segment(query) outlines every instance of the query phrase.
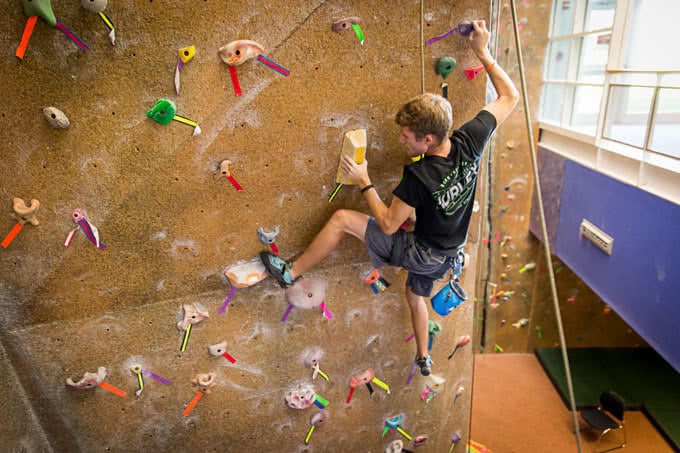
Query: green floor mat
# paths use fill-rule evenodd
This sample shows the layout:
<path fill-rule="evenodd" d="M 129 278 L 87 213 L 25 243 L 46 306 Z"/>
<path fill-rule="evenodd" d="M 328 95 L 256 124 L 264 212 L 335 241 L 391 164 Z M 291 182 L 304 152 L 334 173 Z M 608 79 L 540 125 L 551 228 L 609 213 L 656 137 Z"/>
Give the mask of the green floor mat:
<path fill-rule="evenodd" d="M 652 348 L 568 348 L 568 353 L 575 400 L 577 408 L 597 406 L 600 393 L 606 390 L 613 390 L 624 398 L 627 409 L 640 409 L 644 406 L 645 411 L 675 446 L 680 445 L 680 375 L 660 356 Z M 561 352 L 559 348 L 537 348 L 535 352 L 539 361 L 555 386 L 564 402 L 569 408 L 569 401 Z"/>

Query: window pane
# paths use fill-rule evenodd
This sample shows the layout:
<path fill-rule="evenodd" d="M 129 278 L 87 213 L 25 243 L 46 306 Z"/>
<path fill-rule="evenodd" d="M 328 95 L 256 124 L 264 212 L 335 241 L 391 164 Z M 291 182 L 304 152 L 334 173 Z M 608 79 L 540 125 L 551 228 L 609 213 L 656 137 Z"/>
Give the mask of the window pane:
<path fill-rule="evenodd" d="M 603 35 L 589 35 L 582 38 L 581 43 L 581 53 L 578 70 L 577 81 L 593 83 L 604 83 L 604 72 L 606 67 L 609 49 L 609 34 Z"/>
<path fill-rule="evenodd" d="M 633 0 L 633 10 L 631 20 L 626 32 L 626 44 L 624 68 L 640 70 L 667 70 L 680 69 L 680 54 L 677 50 L 677 19 L 680 15 L 680 2 L 676 0 Z"/>
<path fill-rule="evenodd" d="M 551 36 L 557 36 L 571 34 L 572 32 L 576 1 L 564 0 L 553 0 L 554 7 L 553 22 L 552 27 Z"/>
<path fill-rule="evenodd" d="M 551 84 L 546 83 L 543 87 L 542 97 L 541 112 L 540 117 L 542 121 L 560 124 L 562 111 L 562 105 L 564 101 L 565 90 L 565 86 L 561 85 Z"/>
<path fill-rule="evenodd" d="M 603 137 L 639 147 L 643 147 L 645 135 L 654 89 L 648 88 L 617 86 L 611 86 Z"/>
<path fill-rule="evenodd" d="M 546 76 L 547 79 L 552 80 L 567 80 L 567 74 L 571 41 L 567 39 L 563 40 L 557 40 L 551 41 L 549 46 Z"/>
<path fill-rule="evenodd" d="M 584 31 L 589 31 L 607 28 L 611 28 L 613 24 L 616 0 L 590 0 L 587 5 L 585 20 L 584 22 L 585 26 Z"/>
<path fill-rule="evenodd" d="M 652 138 L 649 145 L 650 149 L 680 158 L 680 134 L 678 134 L 678 126 L 680 126 L 680 89 L 660 89 L 658 94 L 657 103 L 657 107 L 652 132 Z"/>
<path fill-rule="evenodd" d="M 602 93 L 602 87 L 579 86 L 575 88 L 575 99 L 570 126 L 580 132 L 594 136 L 596 131 Z"/>

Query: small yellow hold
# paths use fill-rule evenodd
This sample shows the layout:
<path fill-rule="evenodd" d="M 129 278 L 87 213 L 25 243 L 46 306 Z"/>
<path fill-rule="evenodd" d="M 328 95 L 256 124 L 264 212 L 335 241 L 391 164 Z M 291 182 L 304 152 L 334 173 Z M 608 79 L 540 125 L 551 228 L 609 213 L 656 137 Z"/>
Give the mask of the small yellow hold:
<path fill-rule="evenodd" d="M 513 149 L 516 145 L 516 144 L 514 140 L 510 140 L 506 142 L 506 147 L 509 149 Z"/>
<path fill-rule="evenodd" d="M 195 55 L 195 45 L 190 45 L 192 46 L 184 47 L 177 50 L 179 57 L 183 63 L 186 63 L 190 61 Z"/>

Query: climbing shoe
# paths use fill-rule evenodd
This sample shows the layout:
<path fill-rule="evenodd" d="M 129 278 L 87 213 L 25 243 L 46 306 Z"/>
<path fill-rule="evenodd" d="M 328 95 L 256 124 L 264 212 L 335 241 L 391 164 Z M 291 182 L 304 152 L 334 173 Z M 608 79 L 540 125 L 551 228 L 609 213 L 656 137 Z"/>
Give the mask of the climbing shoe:
<path fill-rule="evenodd" d="M 282 288 L 287 288 L 293 285 L 297 279 L 293 280 L 290 274 L 290 270 L 292 267 L 292 262 L 287 262 L 270 252 L 261 252 L 259 256 L 269 274 L 277 281 Z"/>
<path fill-rule="evenodd" d="M 433 362 L 430 356 L 428 354 L 428 356 L 421 358 L 416 358 L 416 363 L 420 369 L 421 374 L 424 376 L 429 376 L 431 373 L 431 367 L 433 363 Z"/>

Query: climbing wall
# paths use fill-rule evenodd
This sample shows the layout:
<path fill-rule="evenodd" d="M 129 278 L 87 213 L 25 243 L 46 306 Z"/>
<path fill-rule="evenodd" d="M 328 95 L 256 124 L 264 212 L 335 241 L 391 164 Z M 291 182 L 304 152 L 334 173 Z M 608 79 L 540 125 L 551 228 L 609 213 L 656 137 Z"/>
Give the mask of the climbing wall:
<path fill-rule="evenodd" d="M 38 19 L 22 59 L 14 57 L 27 21 L 20 1 L 1 0 L 0 45 L 4 59 L 0 74 L 6 93 L 0 118 L 3 135 L 0 166 L 1 234 L 9 232 L 20 219 L 12 214 L 12 198 L 39 200 L 38 225 L 26 224 L 7 248 L 0 249 L 0 339 L 6 352 L 0 358 L 17 390 L 0 408 L 0 422 L 25 416 L 27 429 L 22 433 L 4 422 L 0 449 L 104 451 L 178 449 L 192 451 L 380 451 L 398 437 L 412 448 L 414 444 L 395 431 L 384 433 L 385 419 L 402 413 L 404 433 L 430 436 L 421 451 L 443 451 L 456 431 L 463 437 L 455 451 L 462 451 L 467 434 L 472 350 L 463 348 L 447 361 L 456 339 L 472 330 L 472 303 L 465 303 L 445 319 L 431 313 L 442 329 L 433 342 L 434 371 L 446 381 L 438 385 L 418 375 L 406 385 L 414 354 L 409 313 L 403 293 L 405 274 L 389 267 L 383 275 L 393 285 L 376 296 L 363 282 L 371 267 L 361 242 L 351 238 L 309 275 L 328 284 L 324 299 L 328 311 L 294 309 L 282 323 L 287 304 L 282 290 L 270 279 L 234 292 L 223 271 L 269 248 L 258 239 L 257 229 L 281 228 L 275 242 L 284 258 L 299 254 L 337 208 L 368 209 L 355 187 L 344 187 L 330 205 L 327 200 L 334 188 L 338 157 L 345 131 L 367 129 L 369 171 L 380 195 L 388 201 L 406 162 L 393 117 L 400 104 L 420 92 L 420 2 L 354 2 L 307 0 L 280 2 L 153 1 L 109 2 L 102 16 L 82 8 L 79 1 L 53 0 L 52 6 L 61 31 Z M 466 42 L 454 34 L 425 49 L 425 88 L 438 93 L 442 78 L 433 71 L 439 56 L 452 55 L 459 64 L 447 79 L 457 127 L 484 105 L 485 76 L 467 80 L 462 69 L 478 65 Z M 423 39 L 446 32 L 466 18 L 488 18 L 488 10 L 476 0 L 425 2 Z M 217 49 L 239 38 L 257 41 L 270 65 L 253 58 L 235 67 L 241 97 Z M 304 444 L 316 406 L 301 410 L 287 408 L 283 398 L 294 388 L 311 385 L 330 417 Z M 346 403 L 351 375 L 368 368 L 390 388 L 358 386 L 350 403 Z M 67 377 L 76 381 L 104 366 L 108 386 L 77 390 L 65 384 Z M 182 117 L 163 126 L 145 115 L 161 99 L 173 100 L 177 112 L 156 110 Z M 207 317 L 187 331 L 176 328 L 184 306 L 196 306 Z M 63 112 L 71 122 L 67 130 L 51 127 L 41 110 L 51 106 Z M 364 43 L 352 29 L 336 34 L 330 28 L 335 20 L 358 16 Z M 179 49 L 194 45 L 196 55 L 181 67 L 179 96 L 174 83 Z M 304 366 L 303 358 L 315 347 L 323 353 L 319 364 L 328 381 Z M 204 393 L 191 381 L 200 373 L 213 373 L 214 384 Z M 462 283 L 473 299 L 475 266 L 466 268 Z M 87 238 L 88 224 L 97 227 L 100 249 Z M 226 355 L 210 356 L 208 346 L 223 342 Z M 82 210 L 81 226 L 71 217 L 75 209 Z M 228 175 L 218 170 L 224 160 L 230 160 Z M 426 403 L 420 395 L 429 386 L 434 389 Z M 272 69 L 276 64 L 291 72 L 287 76 Z M 476 241 L 467 250 L 475 263 Z"/>
<path fill-rule="evenodd" d="M 559 347 L 559 337 L 544 250 L 538 240 L 529 233 L 532 193 L 535 189 L 532 173 L 529 144 L 523 107 L 521 100 L 516 109 L 494 136 L 491 164 L 488 232 L 480 239 L 489 257 L 488 279 L 484 277 L 486 269 L 481 269 L 475 309 L 476 339 L 484 353 L 531 352 L 537 347 Z M 557 258 L 553 258 L 560 311 L 568 347 L 628 347 L 647 346 L 645 342 L 576 275 Z M 530 0 L 516 3 L 534 138 L 538 142 L 538 119 L 541 89 L 541 82 L 552 2 L 544 0 Z M 499 39 L 498 60 L 520 89 L 520 79 L 509 2 L 502 2 Z M 560 201 L 563 167 L 545 160 L 541 183 L 549 231 L 554 231 Z M 573 3 L 561 2 L 559 8 L 573 8 Z M 553 252 L 555 248 L 555 234 L 550 239 Z"/>
<path fill-rule="evenodd" d="M 553 257 L 553 267 L 555 271 L 559 305 L 567 347 L 572 348 L 605 347 L 645 347 L 649 346 L 621 317 L 597 296 L 584 282 L 556 257 Z M 532 305 L 531 322 L 527 328 L 531 332 L 529 346 L 530 351 L 539 348 L 559 347 L 559 337 L 545 259 L 544 255 L 537 258 L 536 278 L 532 296 L 536 302 Z"/>
<path fill-rule="evenodd" d="M 523 103 L 521 97 L 517 107 L 494 136 L 489 177 L 488 227 L 480 242 L 488 250 L 489 268 L 481 270 L 484 277 L 479 280 L 477 291 L 476 312 L 476 329 L 480 350 L 487 353 L 502 352 L 525 352 L 528 344 L 529 320 L 531 309 L 535 259 L 538 250 L 537 243 L 528 230 L 533 180 L 529 145 Z M 527 89 L 535 140 L 538 132 L 536 120 L 540 97 L 541 73 L 548 31 L 551 2 L 546 0 L 515 2 L 527 83 Z M 502 1 L 499 21 L 500 27 L 498 38 L 497 60 L 514 82 L 517 88 L 521 90 L 518 59 L 513 32 L 510 4 Z"/>

